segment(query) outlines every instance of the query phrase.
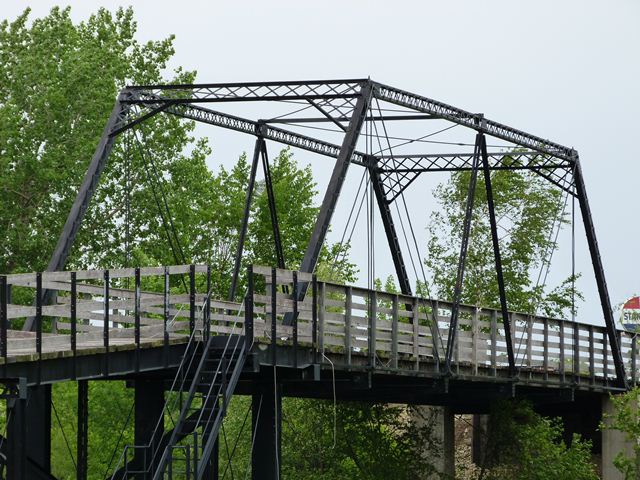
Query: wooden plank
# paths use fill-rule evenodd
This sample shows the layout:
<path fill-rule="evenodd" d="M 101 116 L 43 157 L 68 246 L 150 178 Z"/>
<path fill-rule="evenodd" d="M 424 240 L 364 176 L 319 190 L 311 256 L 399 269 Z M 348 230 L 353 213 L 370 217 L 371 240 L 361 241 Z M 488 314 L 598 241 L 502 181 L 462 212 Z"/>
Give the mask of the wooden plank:
<path fill-rule="evenodd" d="M 345 313 L 344 317 L 345 321 L 344 328 L 344 344 L 346 356 L 346 361 L 347 365 L 351 365 L 351 312 L 352 294 L 351 287 L 347 286 L 345 289 Z"/>

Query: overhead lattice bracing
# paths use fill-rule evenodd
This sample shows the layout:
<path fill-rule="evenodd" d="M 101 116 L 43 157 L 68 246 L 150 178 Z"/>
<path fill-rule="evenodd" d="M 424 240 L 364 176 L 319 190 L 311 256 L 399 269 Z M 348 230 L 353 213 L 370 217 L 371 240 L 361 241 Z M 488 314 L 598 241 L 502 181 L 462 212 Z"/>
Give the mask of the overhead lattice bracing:
<path fill-rule="evenodd" d="M 482 115 L 367 79 L 134 86 L 127 87 L 120 93 L 72 208 L 49 265 L 50 270 L 62 269 L 117 136 L 159 115 L 169 115 L 250 135 L 263 142 L 270 141 L 334 159 L 333 169 L 300 270 L 313 272 L 350 166 L 365 167 L 376 182 L 375 191 L 391 253 L 403 293 L 409 293 L 410 286 L 396 227 L 389 205 L 403 196 L 419 176 L 433 172 L 473 171 L 472 177 L 495 170 L 529 170 L 578 199 L 601 301 L 604 321 L 614 357 L 618 379 L 623 384 L 625 379 L 605 277 L 577 152 L 573 149 L 486 118 Z M 239 104 L 250 102 L 260 114 L 251 118 L 234 110 Z M 234 274 L 238 275 L 242 247 L 237 249 Z M 499 247 L 495 242 L 496 270 L 499 275 Z M 248 191 L 245 212 L 249 215 L 252 196 Z M 483 145 L 483 160 L 478 159 L 478 141 Z M 307 285 L 302 285 L 297 294 L 304 297 Z M 455 153 L 442 151 L 449 146 L 456 149 Z M 394 131 L 392 136 L 387 129 L 392 123 Z M 469 140 L 471 134 L 476 137 L 475 143 Z M 376 142 L 378 150 L 371 148 Z"/>

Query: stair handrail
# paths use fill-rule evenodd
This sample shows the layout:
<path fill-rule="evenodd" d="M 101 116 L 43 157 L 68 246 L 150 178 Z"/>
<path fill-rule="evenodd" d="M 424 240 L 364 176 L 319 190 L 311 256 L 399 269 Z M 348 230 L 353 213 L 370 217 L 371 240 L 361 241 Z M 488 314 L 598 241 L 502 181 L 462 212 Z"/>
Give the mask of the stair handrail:
<path fill-rule="evenodd" d="M 191 369 L 195 355 L 187 353 L 196 346 L 196 338 L 197 328 L 194 327 L 190 335 L 182 357 L 170 388 L 169 391 L 174 391 L 178 380 L 182 375 L 182 381 L 180 386 L 181 391 L 186 379 L 186 373 Z M 173 408 L 177 397 L 173 399 L 167 398 L 164 403 L 162 412 L 151 436 L 151 441 L 145 445 L 125 445 L 125 446 L 112 475 L 110 480 L 115 480 L 117 472 L 119 471 L 124 460 L 127 450 L 132 449 L 151 448 L 153 439 L 155 438 L 160 427 L 164 430 L 164 421 L 165 413 L 170 412 L 170 404 Z M 212 289 L 210 289 L 204 299 L 199 313 L 198 323 L 202 320 L 204 328 L 204 322 L 203 313 L 207 303 L 210 298 L 212 293 Z M 186 369 L 183 368 L 187 357 L 189 357 L 189 363 Z M 155 457 L 155 452 L 151 458 L 151 466 Z M 145 465 L 144 470 L 148 472 L 149 466 Z M 175 314 L 174 321 L 178 314 Z M 121 467 L 126 468 L 126 464 Z M 168 416 L 172 419 L 171 415 Z"/>

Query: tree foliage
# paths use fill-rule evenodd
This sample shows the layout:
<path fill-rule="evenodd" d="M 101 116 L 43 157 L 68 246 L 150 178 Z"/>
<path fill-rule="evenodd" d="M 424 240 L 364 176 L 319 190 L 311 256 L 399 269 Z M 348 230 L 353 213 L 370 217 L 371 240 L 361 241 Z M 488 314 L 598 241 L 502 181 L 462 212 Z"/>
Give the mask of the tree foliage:
<path fill-rule="evenodd" d="M 563 428 L 560 419 L 549 419 L 536 414 L 528 403 L 520 401 L 503 401 L 497 403 L 492 410 L 486 442 L 485 466 L 490 467 L 481 471 L 479 478 L 490 480 L 594 480 L 598 479 L 591 461 L 591 442 L 582 440 L 579 435 L 574 435 L 569 447 L 565 444 L 562 437 Z"/>

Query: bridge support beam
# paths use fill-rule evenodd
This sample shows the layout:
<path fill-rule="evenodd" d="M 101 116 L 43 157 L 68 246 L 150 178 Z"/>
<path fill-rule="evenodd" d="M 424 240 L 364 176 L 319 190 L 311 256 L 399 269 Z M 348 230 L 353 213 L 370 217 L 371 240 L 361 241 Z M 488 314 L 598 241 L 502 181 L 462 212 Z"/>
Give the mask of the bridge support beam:
<path fill-rule="evenodd" d="M 12 398 L 7 400 L 7 416 L 8 420 L 7 427 L 7 480 L 25 480 L 28 478 L 27 471 L 27 430 L 26 411 L 27 401 L 26 396 L 23 398 Z"/>
<path fill-rule="evenodd" d="M 428 449 L 429 445 L 425 445 L 423 453 L 425 460 L 436 468 L 438 473 L 434 478 L 441 478 L 441 476 L 448 478 L 454 478 L 455 472 L 455 444 L 454 415 L 452 409 L 447 407 L 423 406 L 415 406 L 411 420 L 415 426 L 421 429 L 424 428 L 426 433 L 431 440 L 440 445 L 439 450 L 434 452 L 432 447 Z"/>
<path fill-rule="evenodd" d="M 276 386 L 271 382 L 266 381 L 257 386 L 252 396 L 252 428 L 255 437 L 252 449 L 252 480 L 279 480 L 280 476 L 281 454 L 281 419 L 282 407 L 281 386 Z"/>
<path fill-rule="evenodd" d="M 164 406 L 164 380 L 144 380 L 136 379 L 134 389 L 135 389 L 134 398 L 135 403 L 134 410 L 135 414 L 134 445 L 152 445 L 152 451 L 158 446 L 164 432 L 163 426 L 156 431 L 155 429 L 163 412 Z M 135 463 L 136 467 L 144 467 L 145 459 L 136 454 Z"/>
<path fill-rule="evenodd" d="M 76 456 L 76 474 L 77 480 L 87 480 L 88 472 L 88 380 L 81 380 L 77 382 L 77 433 Z"/>
<path fill-rule="evenodd" d="M 38 465 L 40 471 L 49 473 L 51 470 L 51 385 L 44 385 L 36 387 L 30 387 L 28 390 L 28 412 L 26 422 L 26 439 L 28 443 L 28 454 L 30 461 Z"/>

